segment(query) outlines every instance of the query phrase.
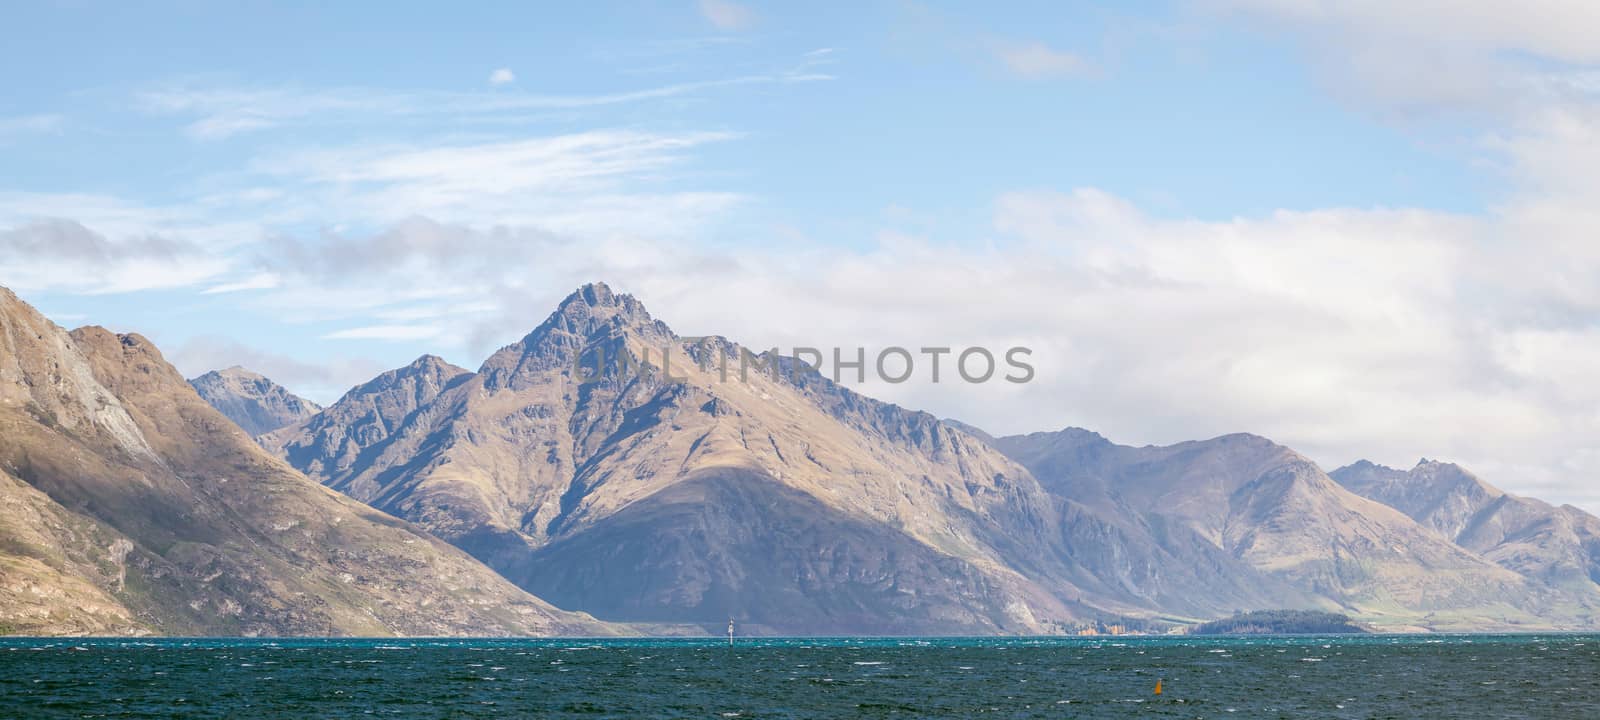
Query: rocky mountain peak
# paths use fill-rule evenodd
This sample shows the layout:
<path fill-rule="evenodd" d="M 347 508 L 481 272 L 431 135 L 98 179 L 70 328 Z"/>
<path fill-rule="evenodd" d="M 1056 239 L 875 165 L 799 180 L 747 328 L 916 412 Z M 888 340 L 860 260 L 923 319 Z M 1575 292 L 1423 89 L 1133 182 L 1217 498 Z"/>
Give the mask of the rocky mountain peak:
<path fill-rule="evenodd" d="M 388 371 L 350 390 L 335 403 L 316 415 L 257 438 L 263 446 L 288 458 L 297 466 L 310 470 L 325 478 L 345 473 L 356 467 L 363 452 L 389 441 L 393 433 L 416 411 L 434 400 L 437 396 L 475 376 L 472 372 L 452 364 L 435 355 L 425 354 L 405 366 Z M 343 490 L 349 489 L 332 483 Z"/>
<path fill-rule="evenodd" d="M 406 366 L 406 370 L 419 371 L 456 367 L 437 355 L 428 354 L 424 354 Z"/>
<path fill-rule="evenodd" d="M 194 390 L 213 407 L 222 413 L 252 436 L 259 436 L 301 421 L 314 415 L 322 409 L 317 404 L 297 396 L 265 376 L 236 365 L 220 370 L 211 371 L 189 381 Z"/>
<path fill-rule="evenodd" d="M 254 381 L 265 380 L 265 376 L 238 365 L 234 365 L 220 370 L 212 371 L 206 375 L 216 375 L 220 377 L 231 378 Z"/>
<path fill-rule="evenodd" d="M 619 297 L 605 282 L 592 282 L 581 286 L 573 292 L 558 305 L 558 309 L 564 309 L 573 304 L 580 303 L 590 306 L 615 305 L 619 302 Z"/>
<path fill-rule="evenodd" d="M 1418 482 L 1438 486 L 1452 486 L 1459 489 L 1482 493 L 1491 497 L 1497 497 L 1505 493 L 1501 490 L 1487 483 L 1474 474 L 1454 463 L 1423 459 L 1409 474 Z"/>
<path fill-rule="evenodd" d="M 352 389 L 339 401 L 342 403 L 353 397 L 367 396 L 385 391 L 412 380 L 423 379 L 441 385 L 459 376 L 472 374 L 470 371 L 450 363 L 439 356 L 428 354 L 424 354 L 405 366 L 384 372 L 370 381 Z"/>
<path fill-rule="evenodd" d="M 540 328 L 555 327 L 580 335 L 588 335 L 603 327 L 624 327 L 643 328 L 657 323 L 643 305 L 631 295 L 615 293 L 607 284 L 597 282 L 584 285 L 568 295 Z"/>
<path fill-rule="evenodd" d="M 666 324 L 653 318 L 644 305 L 631 295 L 615 293 L 607 284 L 597 282 L 582 286 L 565 298 L 547 319 L 519 342 L 501 349 L 489 358 L 480 369 L 489 390 L 515 385 L 517 377 L 558 367 L 571 367 L 577 357 L 588 355 L 595 346 L 602 346 L 608 363 L 615 363 L 618 354 L 627 351 L 630 340 L 647 348 L 662 348 L 677 338 Z"/>
<path fill-rule="evenodd" d="M 1360 459 L 1340 469 L 1340 471 L 1353 472 L 1398 472 L 1394 469 L 1371 461 L 1366 459 Z"/>
<path fill-rule="evenodd" d="M 1099 433 L 1082 428 L 1070 426 L 1054 433 L 1044 432 L 1036 434 L 1040 436 L 1050 436 L 1055 443 L 1065 446 L 1069 445 L 1084 446 L 1107 445 L 1111 442 Z"/>

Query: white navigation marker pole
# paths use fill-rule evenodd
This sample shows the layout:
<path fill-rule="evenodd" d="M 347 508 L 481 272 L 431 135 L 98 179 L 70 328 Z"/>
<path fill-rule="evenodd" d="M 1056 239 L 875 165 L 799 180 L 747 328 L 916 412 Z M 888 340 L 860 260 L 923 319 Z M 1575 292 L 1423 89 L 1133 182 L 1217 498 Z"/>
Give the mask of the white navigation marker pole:
<path fill-rule="evenodd" d="M 731 617 L 729 619 L 727 631 L 729 645 L 731 648 L 734 644 L 734 623 Z"/>

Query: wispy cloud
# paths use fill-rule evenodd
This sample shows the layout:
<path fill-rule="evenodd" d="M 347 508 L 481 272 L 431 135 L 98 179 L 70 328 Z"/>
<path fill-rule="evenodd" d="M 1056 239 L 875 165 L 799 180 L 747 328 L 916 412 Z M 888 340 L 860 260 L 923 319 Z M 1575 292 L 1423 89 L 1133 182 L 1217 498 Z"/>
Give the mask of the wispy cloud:
<path fill-rule="evenodd" d="M 1082 75 L 1090 71 L 1092 65 L 1077 54 L 1055 49 L 1041 42 L 993 41 L 991 45 L 992 52 L 1008 71 L 1019 76 L 1033 79 Z"/>
<path fill-rule="evenodd" d="M 59 132 L 65 123 L 65 117 L 57 114 L 32 114 L 11 117 L 0 116 L 0 140 L 9 135 L 17 135 Z"/>
<path fill-rule="evenodd" d="M 604 130 L 549 137 L 455 145 L 343 147 L 292 153 L 258 162 L 256 171 L 300 186 L 321 205 L 318 213 L 323 223 L 335 216 L 371 224 L 395 223 L 416 214 L 448 222 L 525 225 L 578 236 L 620 232 L 677 233 L 696 224 L 706 214 L 722 211 L 740 200 L 738 194 L 721 191 L 700 191 L 663 185 L 667 177 L 682 181 L 690 150 L 735 138 L 734 134 L 709 132 L 670 134 Z"/>
<path fill-rule="evenodd" d="M 516 76 L 510 68 L 499 68 L 491 72 L 488 79 L 489 84 L 493 86 L 501 86 L 510 84 L 516 82 Z"/>
<path fill-rule="evenodd" d="M 729 31 L 739 31 L 749 29 L 755 25 L 757 19 L 754 11 L 743 5 L 727 0 L 699 0 L 698 9 L 702 16 L 720 30 Z"/>
<path fill-rule="evenodd" d="M 212 286 L 204 290 L 202 294 L 212 295 L 254 290 L 266 290 L 279 287 L 282 279 L 272 273 L 257 273 L 242 279 Z"/>
<path fill-rule="evenodd" d="M 808 71 L 809 62 L 792 71 L 679 83 L 611 93 L 560 95 L 500 91 L 490 92 L 397 91 L 355 87 L 328 89 L 238 87 L 178 85 L 137 93 L 138 106 L 150 113 L 191 118 L 185 129 L 195 139 L 220 140 L 242 133 L 291 124 L 348 124 L 376 118 L 449 118 L 454 121 L 469 118 L 553 110 L 573 110 L 670 98 L 713 89 L 747 85 L 807 82 L 832 79 L 825 75 Z"/>
<path fill-rule="evenodd" d="M 407 325 L 391 324 L 358 327 L 337 331 L 323 335 L 323 339 L 350 340 L 373 340 L 406 341 L 426 339 L 437 337 L 442 331 L 439 327 L 430 325 Z"/>

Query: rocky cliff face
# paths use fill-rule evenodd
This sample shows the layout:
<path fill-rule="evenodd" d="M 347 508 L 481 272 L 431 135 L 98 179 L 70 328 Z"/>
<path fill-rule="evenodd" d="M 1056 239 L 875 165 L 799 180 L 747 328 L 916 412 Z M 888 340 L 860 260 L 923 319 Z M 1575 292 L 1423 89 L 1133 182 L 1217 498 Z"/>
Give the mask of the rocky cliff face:
<path fill-rule="evenodd" d="M 384 373 L 351 391 L 323 412 L 260 438 L 260 442 L 270 450 L 287 458 L 290 463 L 348 494 L 371 501 L 375 488 L 366 485 L 353 488 L 348 482 L 363 476 L 362 471 L 374 464 L 398 429 L 417 420 L 413 415 L 429 405 L 441 393 L 471 376 L 471 372 L 450 364 L 435 356 L 425 355 L 405 367 Z"/>
<path fill-rule="evenodd" d="M 234 367 L 210 372 L 188 381 L 201 398 L 252 436 L 258 436 L 308 419 L 321 410 L 320 406 L 297 396 L 265 377 L 240 367 Z"/>
<path fill-rule="evenodd" d="M 0 490 L 8 507 L 0 526 L 0 622 L 15 632 L 42 634 L 94 632 L 235 635 L 404 635 L 593 633 L 607 630 L 587 617 L 562 612 L 512 586 L 470 557 L 400 521 L 321 487 L 263 451 L 195 393 L 146 339 L 91 327 L 66 334 L 7 291 L 0 289 Z"/>
<path fill-rule="evenodd" d="M 1600 607 L 1594 600 L 1600 592 L 1600 519 L 1571 506 L 1558 507 L 1536 499 L 1508 494 L 1455 464 L 1424 460 L 1407 472 L 1363 461 L 1334 471 L 1332 477 L 1354 492 L 1400 510 L 1439 535 L 1506 568 L 1541 583 L 1577 594 L 1574 612 L 1591 613 L 1590 606 Z"/>
<path fill-rule="evenodd" d="M 1030 468 L 1053 493 L 1106 517 L 1123 518 L 1121 525 L 1138 540 L 1134 546 L 1171 554 L 1199 553 L 1228 570 L 1185 579 L 1193 591 L 1221 594 L 1234 592 L 1218 581 L 1231 572 L 1241 579 L 1235 583 L 1266 589 L 1269 603 L 1284 607 L 1335 607 L 1389 625 L 1418 624 L 1437 628 L 1580 624 L 1581 618 L 1563 612 L 1560 598 L 1444 539 L 1394 509 L 1346 490 L 1301 455 L 1258 436 L 1236 435 L 1166 447 L 1137 448 L 1115 445 L 1088 431 L 1072 430 L 996 439 L 995 445 Z M 1159 585 L 1159 579 L 1145 579 L 1140 586 Z"/>

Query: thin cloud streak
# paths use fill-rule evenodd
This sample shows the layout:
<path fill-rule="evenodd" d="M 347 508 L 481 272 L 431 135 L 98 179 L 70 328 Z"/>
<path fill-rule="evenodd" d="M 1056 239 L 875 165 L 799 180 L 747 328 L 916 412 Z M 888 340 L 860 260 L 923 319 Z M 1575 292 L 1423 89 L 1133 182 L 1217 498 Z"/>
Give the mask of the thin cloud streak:
<path fill-rule="evenodd" d="M 381 117 L 462 119 L 472 117 L 534 111 L 573 110 L 677 97 L 707 90 L 748 85 L 830 81 L 833 76 L 808 71 L 808 63 L 788 72 L 673 84 L 631 91 L 585 95 L 547 95 L 513 92 L 399 92 L 366 88 L 307 89 L 287 88 L 242 88 L 178 86 L 140 92 L 135 96 L 139 108 L 156 115 L 193 117 L 185 131 L 196 140 L 221 140 L 242 133 L 293 124 L 350 123 L 359 118 Z"/>

